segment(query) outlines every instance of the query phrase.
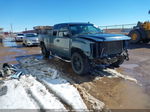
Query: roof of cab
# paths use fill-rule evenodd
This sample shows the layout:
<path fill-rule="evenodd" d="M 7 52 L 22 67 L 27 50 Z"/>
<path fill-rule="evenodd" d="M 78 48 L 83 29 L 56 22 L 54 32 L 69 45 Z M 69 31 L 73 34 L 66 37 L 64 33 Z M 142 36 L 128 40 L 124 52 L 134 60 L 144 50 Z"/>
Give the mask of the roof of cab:
<path fill-rule="evenodd" d="M 80 24 L 92 24 L 88 22 L 67 22 L 69 23 L 64 23 L 54 24 L 57 25 L 61 25 L 65 24 L 69 25 Z"/>

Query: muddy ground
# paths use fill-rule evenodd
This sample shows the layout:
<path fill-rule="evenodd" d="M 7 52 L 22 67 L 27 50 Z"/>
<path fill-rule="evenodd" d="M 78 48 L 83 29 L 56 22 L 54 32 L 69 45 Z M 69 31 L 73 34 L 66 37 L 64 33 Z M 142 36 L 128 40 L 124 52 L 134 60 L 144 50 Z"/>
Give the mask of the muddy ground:
<path fill-rule="evenodd" d="M 125 78 L 119 77 L 107 76 L 110 74 L 106 71 L 107 72 L 98 72 L 98 75 L 92 74 L 88 74 L 84 76 L 79 76 L 74 73 L 71 67 L 71 64 L 69 63 L 56 58 L 51 58 L 45 61 L 50 66 L 52 66 L 62 73 L 69 81 L 75 85 L 80 92 L 80 93 L 82 97 L 82 90 L 83 88 L 90 94 L 99 100 L 105 103 L 106 107 L 110 109 L 150 109 L 150 44 L 139 44 L 137 45 L 129 45 L 129 49 L 130 61 L 126 61 L 125 63 L 120 66 L 120 68 L 115 69 L 117 72 L 123 74 L 124 76 L 128 76 L 133 78 L 137 80 L 137 82 L 135 81 L 129 80 L 125 80 Z M 9 40 L 5 40 L 1 45 L 0 43 L 0 62 L 1 66 L 4 63 L 18 64 L 18 60 L 20 60 L 25 57 L 29 57 L 34 56 L 37 58 L 41 60 L 46 60 L 42 58 L 41 52 L 39 47 L 35 46 L 30 47 L 26 47 L 22 46 L 22 43 L 19 43 L 13 42 Z M 87 102 L 88 108 L 90 108 L 90 104 L 89 106 Z"/>

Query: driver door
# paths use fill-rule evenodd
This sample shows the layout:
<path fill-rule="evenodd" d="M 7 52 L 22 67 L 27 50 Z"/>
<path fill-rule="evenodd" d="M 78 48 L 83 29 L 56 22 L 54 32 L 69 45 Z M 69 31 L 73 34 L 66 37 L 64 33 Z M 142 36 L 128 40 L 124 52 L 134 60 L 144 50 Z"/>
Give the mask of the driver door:
<path fill-rule="evenodd" d="M 66 27 L 64 27 L 59 30 L 58 31 L 56 38 L 54 39 L 54 43 L 56 50 L 56 54 L 61 57 L 69 57 L 70 43 L 71 40 L 70 40 L 69 36 L 66 36 L 64 35 L 66 31 Z"/>

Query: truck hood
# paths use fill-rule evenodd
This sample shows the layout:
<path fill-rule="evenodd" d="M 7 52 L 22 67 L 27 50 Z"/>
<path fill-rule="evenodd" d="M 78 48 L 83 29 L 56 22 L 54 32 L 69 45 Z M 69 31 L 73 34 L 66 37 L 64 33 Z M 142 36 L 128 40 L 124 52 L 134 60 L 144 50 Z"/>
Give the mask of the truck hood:
<path fill-rule="evenodd" d="M 80 35 L 77 37 L 82 38 L 95 41 L 111 41 L 124 40 L 130 40 L 131 38 L 127 36 L 119 34 L 88 34 L 84 35 Z"/>
<path fill-rule="evenodd" d="M 28 37 L 25 39 L 30 40 L 38 40 L 38 37 Z"/>

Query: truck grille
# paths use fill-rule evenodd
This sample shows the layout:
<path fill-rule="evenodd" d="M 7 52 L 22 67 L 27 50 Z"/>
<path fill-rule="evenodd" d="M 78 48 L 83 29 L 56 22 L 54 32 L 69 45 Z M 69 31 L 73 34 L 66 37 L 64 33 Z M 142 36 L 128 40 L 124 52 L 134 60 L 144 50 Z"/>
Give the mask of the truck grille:
<path fill-rule="evenodd" d="M 116 54 L 121 53 L 123 49 L 123 41 L 112 41 L 110 42 L 106 42 L 100 43 L 103 45 L 100 45 L 100 50 L 102 58 L 104 56 L 106 56 Z"/>

